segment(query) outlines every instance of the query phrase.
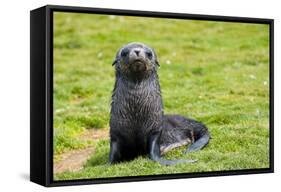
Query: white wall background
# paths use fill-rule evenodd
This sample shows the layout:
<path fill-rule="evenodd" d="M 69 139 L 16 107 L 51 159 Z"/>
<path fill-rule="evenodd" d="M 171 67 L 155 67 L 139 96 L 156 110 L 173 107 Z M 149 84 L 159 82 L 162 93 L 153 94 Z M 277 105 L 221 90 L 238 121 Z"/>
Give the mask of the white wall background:
<path fill-rule="evenodd" d="M 0 124 L 0 191 L 59 191 L 63 190 L 68 191 L 122 191 L 149 191 L 154 190 L 161 191 L 214 191 L 218 192 L 223 191 L 253 191 L 257 192 L 262 191 L 276 191 L 280 186 L 281 173 L 280 144 L 281 104 L 279 98 L 281 98 L 280 86 L 278 86 L 281 81 L 281 69 L 280 65 L 281 57 L 281 44 L 280 40 L 281 28 L 280 20 L 281 16 L 280 6 L 277 0 L 269 0 L 265 1 L 257 0 L 253 1 L 237 0 L 226 1 L 224 0 L 214 0 L 210 1 L 196 0 L 191 1 L 185 0 L 154 1 L 150 0 L 140 0 L 136 1 L 124 0 L 90 0 L 86 1 L 68 0 L 27 0 L 23 1 L 7 0 L 1 1 L 0 12 Z M 275 174 L 264 174 L 245 176 L 234 176 L 188 179 L 156 181 L 113 184 L 106 184 L 52 188 L 45 188 L 30 182 L 29 181 L 29 11 L 45 4 L 53 4 L 110 8 L 130 9 L 154 11 L 162 11 L 217 15 L 271 18 L 275 19 Z"/>

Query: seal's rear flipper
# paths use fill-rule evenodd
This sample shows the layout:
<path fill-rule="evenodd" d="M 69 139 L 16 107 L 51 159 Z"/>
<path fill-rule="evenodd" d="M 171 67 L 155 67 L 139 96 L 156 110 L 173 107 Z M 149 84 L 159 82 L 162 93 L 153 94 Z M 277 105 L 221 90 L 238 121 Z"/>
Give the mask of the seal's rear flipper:
<path fill-rule="evenodd" d="M 184 154 L 199 150 L 206 146 L 208 143 L 210 139 L 210 136 L 208 132 L 205 133 L 205 134 L 196 141 L 189 147 L 188 148 L 188 149 L 183 152 Z"/>
<path fill-rule="evenodd" d="M 160 154 L 159 136 L 159 134 L 154 134 L 150 135 L 148 142 L 149 151 L 149 155 L 150 159 L 151 159 L 158 162 L 162 165 L 174 165 L 180 163 L 192 163 L 197 161 L 198 160 L 187 159 L 171 160 L 163 159 Z"/>

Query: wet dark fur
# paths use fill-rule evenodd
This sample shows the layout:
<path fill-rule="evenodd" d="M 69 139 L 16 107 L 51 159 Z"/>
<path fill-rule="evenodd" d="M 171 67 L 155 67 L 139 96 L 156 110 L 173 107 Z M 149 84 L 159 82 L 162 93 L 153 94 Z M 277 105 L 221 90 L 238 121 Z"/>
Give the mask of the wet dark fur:
<path fill-rule="evenodd" d="M 161 154 L 165 153 L 173 148 L 193 143 L 186 151 L 187 152 L 200 149 L 208 143 L 209 139 L 209 134 L 206 126 L 194 120 L 177 115 L 164 115 L 160 87 L 157 73 L 158 63 L 156 55 L 154 51 L 146 45 L 139 43 L 132 43 L 125 46 L 118 51 L 114 63 L 116 71 L 116 80 L 112 96 L 112 100 L 110 120 L 110 162 L 113 163 L 130 160 L 138 156 L 148 154 L 151 159 L 166 165 L 170 165 L 180 162 L 193 162 L 193 160 L 166 160 L 161 157 Z"/>

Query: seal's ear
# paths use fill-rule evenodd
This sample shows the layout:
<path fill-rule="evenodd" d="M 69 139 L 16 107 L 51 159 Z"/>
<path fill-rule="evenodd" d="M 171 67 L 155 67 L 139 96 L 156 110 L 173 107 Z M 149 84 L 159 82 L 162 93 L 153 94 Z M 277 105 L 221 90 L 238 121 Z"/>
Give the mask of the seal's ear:
<path fill-rule="evenodd" d="M 119 49 L 112 64 L 112 66 L 113 66 L 119 62 L 119 54 L 121 49 Z"/>
<path fill-rule="evenodd" d="M 118 61 L 119 60 L 115 59 L 112 64 L 113 67 Z"/>
<path fill-rule="evenodd" d="M 154 54 L 154 60 L 156 65 L 160 67 L 159 61 L 158 60 L 156 54 Z"/>
<path fill-rule="evenodd" d="M 160 67 L 160 65 L 157 59 L 155 59 L 155 63 L 158 64 L 156 65 Z"/>
<path fill-rule="evenodd" d="M 160 67 L 160 66 L 156 53 L 154 49 L 152 49 L 152 51 L 154 55 L 154 60 L 156 65 Z"/>

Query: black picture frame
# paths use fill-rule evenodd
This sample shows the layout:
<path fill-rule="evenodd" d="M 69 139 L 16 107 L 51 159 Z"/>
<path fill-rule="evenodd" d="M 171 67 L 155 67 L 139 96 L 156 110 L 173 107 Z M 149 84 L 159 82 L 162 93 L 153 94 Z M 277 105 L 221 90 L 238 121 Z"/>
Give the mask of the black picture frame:
<path fill-rule="evenodd" d="M 205 15 L 159 12 L 138 11 L 132 10 L 106 9 L 83 7 L 60 6 L 54 5 L 46 5 L 46 6 L 30 11 L 30 70 L 31 74 L 30 79 L 30 179 L 31 181 L 44 186 L 60 186 L 69 185 L 92 184 L 104 183 L 123 182 L 170 179 L 204 177 L 248 174 L 269 173 L 274 173 L 274 116 L 273 112 L 274 106 L 274 85 L 273 71 L 274 65 L 274 19 L 269 19 L 222 16 Z M 189 173 L 162 175 L 140 176 L 112 178 L 57 181 L 53 181 L 53 129 L 52 125 L 53 119 L 53 109 L 52 105 L 53 101 L 53 12 L 68 12 L 85 13 L 108 14 L 132 16 L 187 19 L 197 20 L 220 21 L 228 22 L 251 23 L 269 24 L 270 26 L 270 78 L 270 133 L 269 135 L 270 143 L 269 159 L 270 167 L 268 168 L 228 171 L 220 171 L 193 173 Z"/>

